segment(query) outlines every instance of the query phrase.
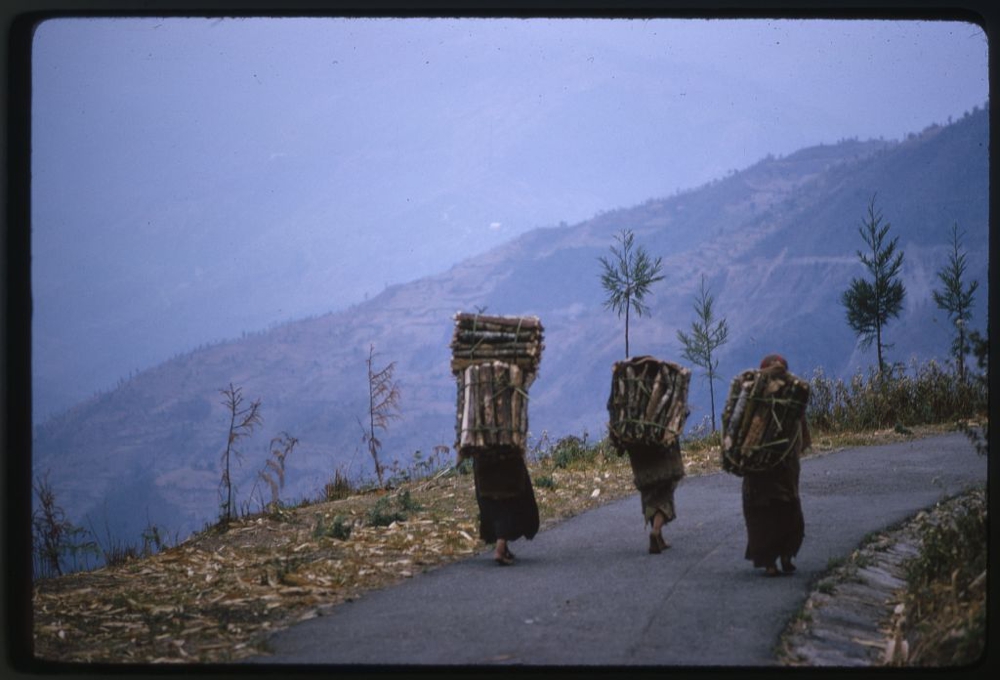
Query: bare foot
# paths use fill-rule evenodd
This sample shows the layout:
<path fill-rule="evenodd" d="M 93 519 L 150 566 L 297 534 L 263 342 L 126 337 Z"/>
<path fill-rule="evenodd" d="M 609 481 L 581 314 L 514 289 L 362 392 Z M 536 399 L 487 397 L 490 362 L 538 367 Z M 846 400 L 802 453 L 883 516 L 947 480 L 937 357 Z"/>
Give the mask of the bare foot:
<path fill-rule="evenodd" d="M 507 546 L 506 541 L 501 539 L 497 541 L 494 558 L 497 563 L 502 566 L 512 565 L 514 562 L 514 556 Z"/>
<path fill-rule="evenodd" d="M 651 532 L 649 539 L 649 554 L 658 554 L 671 546 L 659 533 Z"/>

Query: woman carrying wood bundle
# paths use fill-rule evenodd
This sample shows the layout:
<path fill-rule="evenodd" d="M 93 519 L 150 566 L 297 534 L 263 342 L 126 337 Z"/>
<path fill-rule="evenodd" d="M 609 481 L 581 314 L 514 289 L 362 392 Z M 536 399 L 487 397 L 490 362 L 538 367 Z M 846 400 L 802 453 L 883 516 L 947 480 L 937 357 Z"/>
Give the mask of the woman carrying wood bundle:
<path fill-rule="evenodd" d="M 480 537 L 488 544 L 496 544 L 494 558 L 499 565 L 513 565 L 514 557 L 507 544 L 521 537 L 532 539 L 539 529 L 539 512 L 524 457 L 527 434 L 528 398 L 527 391 L 533 381 L 542 352 L 543 327 L 537 317 L 486 316 L 459 312 L 455 316 L 451 368 L 457 380 L 456 443 L 460 461 L 469 456 L 473 459 L 475 491 L 480 517 Z"/>
<path fill-rule="evenodd" d="M 796 570 L 792 560 L 796 556 L 804 537 L 804 522 L 799 494 L 800 456 L 812 444 L 804 412 L 802 417 L 785 428 L 782 436 L 788 438 L 792 445 L 788 453 L 774 468 L 744 473 L 742 485 L 742 504 L 748 537 L 745 558 L 752 561 L 755 568 L 764 567 L 766 576 L 776 576 L 780 573 L 790 574 Z M 761 361 L 760 369 L 774 378 L 784 378 L 788 371 L 787 361 L 778 354 L 770 354 Z M 781 572 L 776 565 L 780 559 Z"/>
<path fill-rule="evenodd" d="M 678 484 L 685 474 L 678 438 L 688 414 L 687 399 L 690 370 L 673 363 L 659 360 L 650 356 L 640 356 L 614 363 L 608 404 L 609 420 L 609 438 L 616 451 L 629 456 L 635 486 L 640 493 L 645 523 L 650 523 L 649 552 L 657 555 L 670 546 L 661 533 L 664 526 L 675 519 L 674 493 Z"/>
<path fill-rule="evenodd" d="M 516 447 L 497 447 L 480 451 L 472 455 L 476 498 L 479 509 L 480 537 L 487 544 L 495 544 L 494 559 L 499 565 L 506 566 L 514 563 L 514 555 L 507 544 L 521 537 L 532 539 L 539 529 L 539 512 L 522 450 Z"/>

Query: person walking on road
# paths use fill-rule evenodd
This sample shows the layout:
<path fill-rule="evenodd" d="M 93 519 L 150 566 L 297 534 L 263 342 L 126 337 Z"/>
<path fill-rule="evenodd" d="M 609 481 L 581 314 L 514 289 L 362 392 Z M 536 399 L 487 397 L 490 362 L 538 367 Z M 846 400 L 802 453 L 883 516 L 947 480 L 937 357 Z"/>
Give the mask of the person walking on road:
<path fill-rule="evenodd" d="M 515 557 L 507 544 L 521 537 L 532 539 L 537 533 L 540 523 L 539 512 L 528 470 L 522 452 L 514 447 L 499 447 L 472 455 L 476 498 L 479 509 L 480 537 L 488 544 L 495 543 L 494 560 L 501 566 L 513 565 Z"/>
<path fill-rule="evenodd" d="M 742 504 L 748 539 L 745 558 L 752 561 L 755 568 L 764 568 L 767 576 L 793 573 L 796 569 L 793 560 L 802 544 L 804 536 L 804 522 L 799 493 L 800 457 L 804 450 L 812 445 L 806 419 L 804 415 L 795 422 L 789 423 L 780 436 L 790 441 L 790 450 L 781 462 L 769 469 L 744 474 L 742 485 Z M 770 354 L 761 361 L 760 369 L 780 378 L 789 371 L 787 361 L 778 354 Z M 780 559 L 781 569 L 779 573 L 777 564 Z"/>
<path fill-rule="evenodd" d="M 639 490 L 644 518 L 651 528 L 649 536 L 649 553 L 658 554 L 671 546 L 664 538 L 662 532 L 664 526 L 676 518 L 674 502 L 674 494 L 678 484 L 685 474 L 679 443 L 675 440 L 670 446 L 632 446 L 628 449 L 635 487 Z"/>
<path fill-rule="evenodd" d="M 644 523 L 651 526 L 649 537 L 649 554 L 659 554 L 671 546 L 663 537 L 663 527 L 676 518 L 674 494 L 678 484 L 685 474 L 679 441 L 684 422 L 689 413 L 686 397 L 691 371 L 674 363 L 643 355 L 616 362 L 613 367 L 610 393 L 607 406 L 609 416 L 608 433 L 612 448 L 620 455 L 628 455 L 635 485 L 640 494 Z"/>

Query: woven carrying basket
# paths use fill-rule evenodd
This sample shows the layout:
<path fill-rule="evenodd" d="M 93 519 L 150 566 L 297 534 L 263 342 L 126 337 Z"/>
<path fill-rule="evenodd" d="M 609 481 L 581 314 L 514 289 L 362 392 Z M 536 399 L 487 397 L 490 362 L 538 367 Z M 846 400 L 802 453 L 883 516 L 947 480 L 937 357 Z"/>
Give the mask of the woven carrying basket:
<path fill-rule="evenodd" d="M 809 384 L 790 373 L 753 369 L 743 372 L 733 379 L 722 415 L 723 438 L 721 456 L 722 470 L 738 476 L 770 469 L 781 463 L 791 452 L 801 434 L 800 422 L 805 414 L 809 396 Z"/>
<path fill-rule="evenodd" d="M 640 356 L 617 362 L 613 366 L 610 396 L 607 405 L 609 416 L 609 440 L 620 454 L 631 446 L 670 446 L 680 436 L 688 414 L 687 397 L 691 371 L 671 362 L 662 361 L 649 356 Z"/>

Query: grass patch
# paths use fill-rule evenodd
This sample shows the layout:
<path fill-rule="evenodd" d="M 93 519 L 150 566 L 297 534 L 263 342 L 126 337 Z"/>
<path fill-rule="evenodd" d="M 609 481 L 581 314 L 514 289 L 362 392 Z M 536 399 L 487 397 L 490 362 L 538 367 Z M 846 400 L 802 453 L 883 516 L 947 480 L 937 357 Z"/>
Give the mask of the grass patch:
<path fill-rule="evenodd" d="M 977 663 L 985 652 L 986 634 L 986 596 L 988 531 L 986 489 L 976 489 L 948 502 L 947 512 L 929 513 L 923 516 L 919 531 L 922 538 L 920 554 L 907 563 L 907 586 L 906 600 L 909 617 L 908 627 L 912 642 L 909 664 L 924 666 L 957 666 Z"/>
<path fill-rule="evenodd" d="M 389 496 L 381 496 L 368 511 L 365 517 L 366 524 L 370 526 L 383 527 L 389 526 L 394 522 L 401 521 L 405 521 L 407 518 L 406 514 L 399 509 L 392 509 Z"/>
<path fill-rule="evenodd" d="M 551 475 L 540 475 L 534 479 L 535 488 L 546 489 L 556 489 L 556 483 Z"/>
<path fill-rule="evenodd" d="M 346 518 L 342 515 L 336 515 L 330 525 L 325 525 L 322 517 L 320 517 L 312 533 L 313 538 L 316 539 L 327 537 L 345 541 L 349 539 L 354 525 Z"/>

